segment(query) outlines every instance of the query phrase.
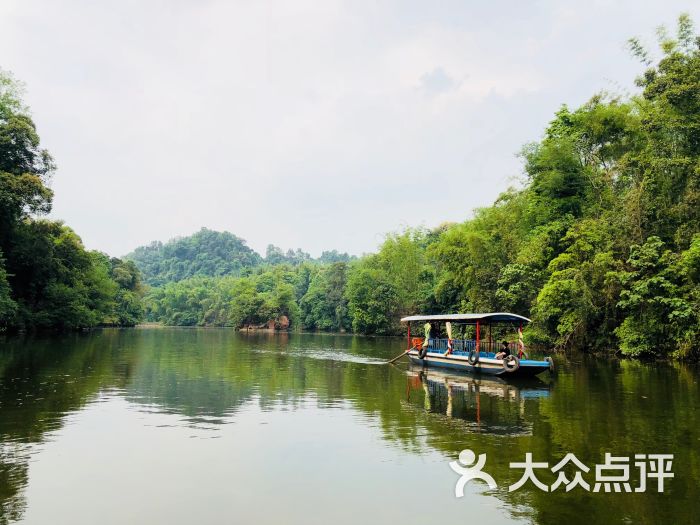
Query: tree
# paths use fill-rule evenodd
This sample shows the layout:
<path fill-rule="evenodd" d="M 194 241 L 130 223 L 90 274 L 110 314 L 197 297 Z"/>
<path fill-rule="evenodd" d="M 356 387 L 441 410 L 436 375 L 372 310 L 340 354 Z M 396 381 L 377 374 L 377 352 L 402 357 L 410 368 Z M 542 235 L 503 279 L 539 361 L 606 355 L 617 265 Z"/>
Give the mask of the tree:
<path fill-rule="evenodd" d="M 133 261 L 127 261 L 112 257 L 109 261 L 111 279 L 115 282 L 118 288 L 114 300 L 115 304 L 112 319 L 112 323 L 120 326 L 134 326 L 143 319 L 144 313 L 142 298 L 144 294 L 144 290 L 142 285 L 140 272 Z"/>
<path fill-rule="evenodd" d="M 125 258 L 133 261 L 142 273 L 146 283 L 155 286 L 196 276 L 240 276 L 244 269 L 258 266 L 262 261 L 261 257 L 246 245 L 245 241 L 228 232 L 218 232 L 202 228 L 199 232 L 187 237 L 176 238 L 166 243 L 155 242 L 147 246 L 138 248 L 129 254 Z"/>
<path fill-rule="evenodd" d="M 55 168 L 53 160 L 48 152 L 40 146 L 40 141 L 34 124 L 21 101 L 22 86 L 15 81 L 9 73 L 0 70 L 0 247 L 7 253 L 8 241 L 15 224 L 32 214 L 50 212 L 53 193 L 46 185 L 47 180 Z"/>
<path fill-rule="evenodd" d="M 619 337 L 622 352 L 628 355 L 660 355 L 677 351 L 684 356 L 698 349 L 699 324 L 697 283 L 694 279 L 697 254 L 700 250 L 700 238 L 696 237 L 691 248 L 681 256 L 666 248 L 660 237 L 652 236 L 642 245 L 633 245 L 628 262 L 631 270 L 617 273 L 622 286 L 618 306 L 628 314 L 615 332 Z"/>
<path fill-rule="evenodd" d="M 5 328 L 11 323 L 17 309 L 17 305 L 11 296 L 11 289 L 7 279 L 7 273 L 5 268 L 1 250 L 0 253 L 0 330 Z"/>
<path fill-rule="evenodd" d="M 660 33 L 660 44 L 663 55 L 657 65 L 648 68 L 636 82 L 643 89 L 641 109 L 642 130 L 646 139 L 644 146 L 631 159 L 637 166 L 634 179 L 638 186 L 639 222 L 644 237 L 657 236 L 663 241 L 681 249 L 687 248 L 693 236 L 700 228 L 700 122 L 700 42 L 694 31 L 692 21 L 686 13 L 679 18 L 676 38 L 669 37 L 664 29 Z M 637 41 L 632 40 L 632 45 L 639 57 L 644 55 Z"/>
<path fill-rule="evenodd" d="M 35 217 L 50 211 L 53 194 L 46 184 L 55 168 L 51 155 L 42 147 L 34 124 L 21 100 L 22 87 L 7 73 L 0 71 L 0 251 L 7 259 L 0 258 L 0 326 L 7 328 L 83 328 L 103 323 L 134 324 L 140 317 L 138 287 L 139 279 L 137 269 L 132 266 L 122 268 L 115 274 L 115 266 L 104 254 L 86 251 L 78 235 L 60 222 L 40 220 Z M 126 282 L 119 284 L 112 277 Z"/>
<path fill-rule="evenodd" d="M 26 222 L 16 229 L 11 246 L 12 259 L 8 259 L 8 270 L 13 276 L 10 280 L 18 306 L 17 323 L 21 327 L 56 328 L 72 329 L 97 325 L 109 317 L 113 308 L 113 302 L 118 286 L 111 278 L 108 258 L 102 254 L 85 250 L 79 237 L 69 228 L 58 222 L 42 220 Z"/>
<path fill-rule="evenodd" d="M 355 332 L 378 334 L 382 335 L 395 334 L 399 332 L 400 301 L 399 294 L 392 283 L 388 280 L 385 272 L 373 266 L 372 261 L 364 261 L 352 268 L 349 274 L 346 292 L 350 314 L 352 318 L 352 327 Z"/>
<path fill-rule="evenodd" d="M 606 222 L 588 219 L 576 223 L 562 239 L 567 248 L 548 264 L 549 278 L 539 292 L 533 311 L 535 326 L 550 334 L 556 334 L 552 342 L 559 346 L 575 345 L 592 348 L 609 346 L 612 342 L 609 336 L 617 321 L 615 309 L 619 288 L 609 278 L 609 273 L 618 270 L 620 266 L 612 251 L 612 241 Z"/>
<path fill-rule="evenodd" d="M 305 328 L 312 329 L 340 331 L 350 329 L 350 321 L 348 315 L 348 305 L 347 300 L 344 296 L 347 278 L 347 264 L 343 262 L 337 262 L 319 270 L 313 277 L 306 293 L 301 299 L 300 304 L 302 322 Z"/>

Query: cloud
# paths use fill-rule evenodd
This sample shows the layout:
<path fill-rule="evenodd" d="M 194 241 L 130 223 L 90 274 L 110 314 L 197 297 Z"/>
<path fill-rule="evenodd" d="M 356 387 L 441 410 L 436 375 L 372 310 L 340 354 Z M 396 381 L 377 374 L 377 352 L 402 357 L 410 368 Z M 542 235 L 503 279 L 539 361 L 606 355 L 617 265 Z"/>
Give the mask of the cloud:
<path fill-rule="evenodd" d="M 449 91 L 459 84 L 453 78 L 448 75 L 442 67 L 438 67 L 427 73 L 425 73 L 420 79 L 421 86 L 425 93 L 429 95 L 437 95 Z"/>

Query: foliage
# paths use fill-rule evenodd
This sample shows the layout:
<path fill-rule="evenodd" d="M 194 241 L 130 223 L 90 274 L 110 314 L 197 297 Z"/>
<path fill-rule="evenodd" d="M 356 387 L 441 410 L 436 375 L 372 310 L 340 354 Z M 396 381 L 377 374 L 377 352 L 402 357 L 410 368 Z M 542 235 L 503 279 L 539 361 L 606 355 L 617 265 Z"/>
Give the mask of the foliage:
<path fill-rule="evenodd" d="M 8 73 L 0 72 L 0 256 L 0 293 L 0 329 L 38 328 L 73 329 L 105 324 L 133 325 L 141 318 L 138 270 L 133 266 L 124 265 L 117 259 L 110 261 L 104 254 L 85 250 L 79 237 L 71 229 L 59 222 L 35 219 L 36 215 L 50 212 L 53 194 L 46 184 L 55 167 L 50 154 L 42 148 L 35 126 L 21 100 L 22 89 Z"/>
<path fill-rule="evenodd" d="M 429 232 L 418 229 L 388 236 L 376 254 L 365 257 L 351 266 L 345 293 L 352 321 L 353 330 L 360 333 L 395 334 L 400 332 L 399 317 L 417 311 L 431 311 L 435 309 L 434 290 L 434 270 L 429 262 L 426 248 L 431 238 Z"/>
<path fill-rule="evenodd" d="M 272 265 L 286 264 L 289 265 L 298 265 L 312 260 L 311 255 L 298 248 L 295 250 L 289 249 L 286 253 L 280 248 L 271 244 L 267 246 L 264 262 L 267 264 Z"/>
<path fill-rule="evenodd" d="M 350 262 L 357 259 L 355 256 L 352 256 L 345 252 L 340 253 L 336 250 L 331 250 L 329 251 L 323 251 L 321 255 L 317 260 L 319 263 L 326 264 L 330 264 L 340 262 Z"/>
<path fill-rule="evenodd" d="M 633 245 L 628 262 L 630 271 L 620 272 L 617 277 L 623 285 L 618 306 L 628 314 L 616 330 L 623 352 L 632 355 L 667 353 L 677 352 L 680 356 L 699 350 L 700 316 L 698 312 L 698 283 L 692 279 L 697 263 L 697 254 L 700 250 L 700 236 L 696 236 L 690 249 L 680 255 L 667 249 L 659 237 L 652 236 L 642 245 Z"/>
<path fill-rule="evenodd" d="M 178 281 L 195 276 L 216 276 L 239 275 L 243 269 L 259 265 L 262 261 L 261 257 L 246 245 L 245 241 L 228 232 L 218 232 L 202 228 L 199 232 L 187 237 L 176 238 L 166 243 L 156 242 L 136 249 L 125 257 L 133 261 L 143 274 L 146 283 L 155 287 L 168 282 Z"/>
<path fill-rule="evenodd" d="M 300 300 L 300 306 L 303 326 L 308 329 L 314 329 L 334 331 L 343 331 L 350 328 L 350 322 L 347 299 L 344 295 L 347 279 L 348 265 L 344 262 L 336 262 L 330 265 L 320 268 L 311 279 L 306 292 Z"/>
<path fill-rule="evenodd" d="M 600 93 L 575 111 L 562 106 L 539 143 L 526 146 L 522 152 L 527 178 L 524 188 L 507 192 L 492 207 L 479 210 L 473 219 L 448 228 L 428 250 L 438 266 L 436 297 L 441 310 L 513 310 L 534 318 L 530 338 L 553 346 L 598 349 L 618 347 L 627 355 L 651 355 L 698 356 L 698 284 L 696 236 L 700 230 L 700 48 L 687 15 L 681 16 L 677 39 L 661 38 L 662 59 L 638 80 L 643 94 L 626 100 Z M 635 40 L 632 46 L 637 56 L 650 57 Z"/>
<path fill-rule="evenodd" d="M 336 262 L 348 262 L 354 258 L 345 253 L 340 253 L 335 250 L 323 252 L 319 259 L 314 259 L 307 253 L 300 249 L 283 251 L 280 247 L 269 244 L 264 258 L 247 246 L 244 240 L 228 232 L 218 232 L 203 228 L 198 232 L 189 236 L 176 238 L 164 243 L 156 241 L 146 246 L 139 247 L 125 257 L 134 262 L 144 276 L 145 283 L 152 286 L 160 286 L 167 283 L 199 276 L 204 277 L 241 276 L 262 265 L 272 266 L 279 265 L 299 266 L 308 263 L 330 264 Z"/>
<path fill-rule="evenodd" d="M 141 276 L 139 271 L 134 262 L 117 258 L 111 258 L 109 261 L 109 271 L 111 279 L 117 284 L 118 288 L 114 298 L 114 308 L 111 323 L 120 326 L 134 326 L 143 318 L 144 314 L 142 299 L 145 290 L 141 282 Z"/>
<path fill-rule="evenodd" d="M 8 281 L 8 276 L 5 267 L 5 262 L 0 251 L 0 329 L 5 328 L 9 319 L 13 319 L 17 307 L 16 303 L 11 296 L 11 288 Z"/>
<path fill-rule="evenodd" d="M 14 225 L 34 213 L 48 213 L 51 208 L 53 193 L 46 185 L 54 167 L 53 160 L 47 151 L 40 147 L 40 141 L 34 124 L 21 101 L 22 86 L 15 81 L 10 74 L 0 70 L 0 246 L 6 247 Z"/>
<path fill-rule="evenodd" d="M 373 267 L 365 260 L 362 265 L 354 268 L 349 278 L 346 292 L 352 321 L 352 327 L 355 332 L 377 334 L 392 334 L 397 332 L 399 328 L 397 321 L 400 314 L 399 294 L 388 279 L 386 274 L 379 269 Z"/>
<path fill-rule="evenodd" d="M 283 315 L 289 319 L 291 328 L 297 326 L 301 315 L 296 299 L 295 286 L 299 273 L 284 265 L 270 268 L 261 268 L 255 273 L 245 277 L 225 277 L 221 278 L 197 277 L 169 283 L 162 287 L 154 288 L 145 296 L 146 314 L 148 319 L 170 325 L 191 326 L 254 326 L 266 324 L 270 320 L 280 319 Z"/>
<path fill-rule="evenodd" d="M 548 334 L 556 334 L 551 342 L 561 346 L 575 343 L 579 346 L 598 347 L 610 346 L 612 342 L 608 337 L 615 324 L 615 306 L 618 289 L 608 278 L 609 272 L 615 271 L 621 264 L 615 260 L 609 230 L 606 224 L 599 220 L 587 219 L 578 222 L 571 227 L 563 238 L 562 243 L 566 248 L 548 264 L 549 277 L 540 290 L 532 313 L 540 324 L 546 326 Z"/>

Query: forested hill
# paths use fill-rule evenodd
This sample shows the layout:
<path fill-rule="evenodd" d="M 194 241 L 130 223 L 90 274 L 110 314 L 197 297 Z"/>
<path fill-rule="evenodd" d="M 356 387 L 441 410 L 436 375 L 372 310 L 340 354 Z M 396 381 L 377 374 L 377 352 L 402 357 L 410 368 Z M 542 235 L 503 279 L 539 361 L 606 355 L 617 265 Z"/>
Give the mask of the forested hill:
<path fill-rule="evenodd" d="M 145 282 L 153 286 L 159 286 L 168 282 L 173 282 L 196 276 L 209 276 L 240 275 L 242 269 L 256 266 L 262 263 L 262 257 L 246 245 L 245 241 L 228 232 L 219 232 L 202 228 L 199 232 L 187 237 L 179 237 L 164 243 L 156 241 L 147 246 L 139 247 L 125 257 L 134 262 L 142 273 Z"/>
<path fill-rule="evenodd" d="M 176 282 L 193 277 L 208 277 L 239 276 L 247 273 L 246 270 L 262 265 L 288 264 L 293 266 L 306 262 L 330 263 L 337 262 L 347 262 L 355 258 L 345 253 L 339 253 L 335 250 L 323 252 L 317 260 L 301 249 L 284 251 L 277 246 L 268 245 L 264 258 L 246 245 L 246 241 L 229 232 L 220 232 L 203 228 L 198 232 L 189 236 L 176 238 L 164 243 L 156 241 L 147 246 L 138 247 L 124 258 L 134 262 L 142 273 L 144 281 L 151 286 L 160 286 L 167 283 Z"/>

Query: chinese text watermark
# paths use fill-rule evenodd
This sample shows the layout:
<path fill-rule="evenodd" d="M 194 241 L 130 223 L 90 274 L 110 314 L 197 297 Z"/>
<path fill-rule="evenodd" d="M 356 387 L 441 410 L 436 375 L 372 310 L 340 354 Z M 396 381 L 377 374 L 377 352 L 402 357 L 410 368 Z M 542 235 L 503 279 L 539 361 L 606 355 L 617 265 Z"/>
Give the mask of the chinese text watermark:
<path fill-rule="evenodd" d="M 577 488 L 591 492 L 646 492 L 648 481 L 656 485 L 657 492 L 664 492 L 665 480 L 675 477 L 672 471 L 673 454 L 635 454 L 633 458 L 621 456 L 617 457 L 606 451 L 603 463 L 595 465 L 592 469 L 581 461 L 572 453 L 567 453 L 560 461 L 550 468 L 548 462 L 534 461 L 532 453 L 527 452 L 523 462 L 513 462 L 509 464 L 510 469 L 523 470 L 519 480 L 507 488 L 509 492 L 517 490 L 525 485 L 530 484 L 545 492 L 553 492 L 559 490 L 570 491 Z M 483 470 L 486 464 L 486 453 L 479 454 L 478 458 L 472 450 L 466 449 L 460 452 L 458 460 L 450 462 L 450 468 L 460 475 L 455 487 L 455 497 L 463 497 L 465 485 L 471 480 L 480 480 L 485 482 L 491 490 L 498 486 L 494 478 Z M 546 471 L 547 469 L 557 476 L 555 480 L 550 486 L 539 479 L 535 471 Z M 635 477 L 630 471 L 634 469 Z"/>

